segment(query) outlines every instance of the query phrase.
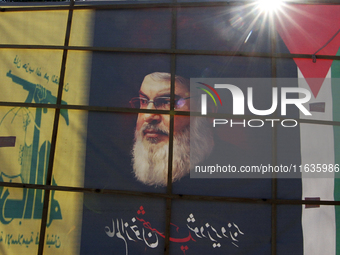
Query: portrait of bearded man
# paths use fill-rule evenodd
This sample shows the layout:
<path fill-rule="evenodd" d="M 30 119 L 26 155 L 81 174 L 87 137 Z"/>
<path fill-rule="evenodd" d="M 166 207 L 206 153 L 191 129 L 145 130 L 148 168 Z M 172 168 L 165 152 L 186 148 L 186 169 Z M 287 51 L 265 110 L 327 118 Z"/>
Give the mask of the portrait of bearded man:
<path fill-rule="evenodd" d="M 132 151 L 132 161 L 134 174 L 138 181 L 151 186 L 166 186 L 167 182 L 168 172 L 169 134 L 170 114 L 146 113 L 139 113 L 137 120 L 134 138 L 134 143 Z M 207 158 L 213 149 L 214 143 L 212 132 L 207 119 L 199 117 L 179 116 L 175 116 L 174 121 L 172 182 L 179 180 L 190 172 L 190 167 L 202 161 Z M 132 98 L 130 102 L 133 108 L 145 109 L 170 110 L 170 99 L 171 73 L 166 73 L 156 72 L 147 75 L 142 82 L 139 93 L 139 97 Z M 190 96 L 190 81 L 180 76 L 175 76 L 175 105 L 174 107 L 176 111 L 190 111 L 190 100 L 195 100 L 195 98 Z M 190 150 L 194 156 L 190 157 Z M 196 104 L 191 103 L 191 106 Z"/>

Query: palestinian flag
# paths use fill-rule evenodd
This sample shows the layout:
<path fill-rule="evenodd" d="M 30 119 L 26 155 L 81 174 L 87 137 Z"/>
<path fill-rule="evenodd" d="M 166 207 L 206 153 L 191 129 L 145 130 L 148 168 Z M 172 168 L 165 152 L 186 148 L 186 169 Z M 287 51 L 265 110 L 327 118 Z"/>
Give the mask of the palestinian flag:
<path fill-rule="evenodd" d="M 339 104 L 340 86 L 339 82 L 340 74 L 340 60 L 318 59 L 317 55 L 339 55 L 340 37 L 339 33 L 340 25 L 340 5 L 292 5 L 283 9 L 276 21 L 277 31 L 291 54 L 315 54 L 317 58 L 295 58 L 299 80 L 298 86 L 312 91 L 312 97 L 309 103 L 309 109 L 313 116 L 305 116 L 300 114 L 300 118 L 309 120 L 332 121 L 339 121 L 340 117 Z M 340 212 L 338 206 L 303 206 L 302 221 L 304 248 L 304 254 L 340 254 L 339 240 L 340 236 Z M 301 158 L 301 165 L 308 164 L 339 164 L 339 147 L 340 131 L 338 127 L 331 124 L 317 124 L 301 123 L 300 128 Z M 336 173 L 333 178 L 305 178 L 302 173 L 302 199 L 338 201 L 340 197 L 340 182 Z"/>

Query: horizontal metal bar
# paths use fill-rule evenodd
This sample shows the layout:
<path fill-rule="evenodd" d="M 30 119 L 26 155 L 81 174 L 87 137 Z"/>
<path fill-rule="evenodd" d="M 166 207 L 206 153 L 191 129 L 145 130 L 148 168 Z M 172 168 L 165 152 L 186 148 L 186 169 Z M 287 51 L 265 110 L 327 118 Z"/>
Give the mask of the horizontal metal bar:
<path fill-rule="evenodd" d="M 76 46 L 40 45 L 26 45 L 0 44 L 0 49 L 22 49 L 53 50 L 85 51 L 98 52 L 126 53 L 158 54 L 165 54 L 188 55 L 198 55 L 221 56 L 244 57 L 273 58 L 282 58 L 286 59 L 301 58 L 306 58 L 312 60 L 313 54 L 300 54 L 278 53 L 273 54 L 269 53 L 255 52 L 225 51 L 207 50 L 199 50 L 177 49 L 162 49 L 140 48 L 107 47 Z M 340 60 L 340 56 L 330 55 L 316 55 L 316 58 L 319 59 Z"/>
<path fill-rule="evenodd" d="M 56 4 L 45 3 L 44 6 L 37 6 L 36 4 L 28 3 L 26 5 L 20 4 L 13 5 L 13 3 L 1 3 L 0 12 L 10 12 L 33 11 L 44 11 L 67 10 L 86 10 L 90 9 L 93 10 L 126 9 L 134 9 L 157 8 L 179 8 L 202 7 L 221 7 L 228 6 L 251 5 L 255 5 L 257 1 L 243 1 L 225 1 L 203 2 L 195 2 L 197 1 L 189 2 L 171 2 L 167 3 L 161 2 L 156 3 L 154 2 L 147 3 L 143 2 L 137 3 L 136 2 L 130 3 L 126 3 L 126 1 L 115 2 L 111 3 L 105 2 L 76 2 L 75 6 L 71 6 L 68 2 L 63 2 Z M 302 1 L 297 0 L 293 1 L 287 1 L 287 3 L 292 5 L 296 4 L 313 5 L 338 5 L 339 3 L 335 0 L 316 1 L 306 0 Z M 9 4 L 9 7 L 5 6 Z"/>
<path fill-rule="evenodd" d="M 0 102 L 0 106 L 13 107 L 26 107 L 39 108 L 58 109 L 81 110 L 91 111 L 104 112 L 130 113 L 146 113 L 163 114 L 167 114 L 174 115 L 178 112 L 166 110 L 146 109 L 129 108 L 117 107 L 96 106 L 76 105 L 68 105 L 60 104 L 62 105 L 52 104 L 44 104 L 17 102 Z M 179 114 L 182 115 L 190 115 L 190 112 L 188 112 L 184 114 Z"/>
<path fill-rule="evenodd" d="M 44 185 L 32 184 L 28 184 L 8 182 L 0 182 L 0 187 L 24 188 L 35 189 L 50 190 L 68 192 L 92 193 L 99 194 L 104 194 L 121 195 L 143 197 L 147 197 L 163 199 L 191 200 L 207 201 L 214 202 L 246 203 L 267 204 L 292 205 L 301 205 L 305 204 L 316 205 L 340 205 L 340 201 L 320 200 L 306 200 L 284 199 L 251 198 L 239 197 L 231 197 L 211 196 L 203 195 L 205 196 L 198 195 L 157 193 L 148 192 L 128 191 L 123 190 L 103 189 L 87 188 L 64 186 Z"/>
<path fill-rule="evenodd" d="M 297 121 L 300 125 L 301 123 L 314 124 L 329 125 L 336 126 L 340 126 L 340 121 L 332 121 L 307 119 L 303 119 L 279 117 L 275 115 L 262 116 L 244 115 L 238 115 L 236 116 L 232 114 L 222 113 L 209 113 L 203 117 L 200 112 L 178 111 L 165 110 L 147 109 L 128 108 L 118 107 L 93 106 L 79 105 L 67 105 L 45 104 L 28 103 L 12 102 L 0 102 L 0 106 L 11 107 L 23 107 L 40 108 L 57 109 L 80 110 L 95 112 L 121 113 L 128 114 L 150 113 L 153 114 L 164 114 L 176 116 L 194 116 L 206 118 L 213 118 L 240 119 L 245 119 L 247 120 L 256 118 L 261 120 L 272 119 L 277 119 L 281 121 L 285 119 L 291 119 Z"/>

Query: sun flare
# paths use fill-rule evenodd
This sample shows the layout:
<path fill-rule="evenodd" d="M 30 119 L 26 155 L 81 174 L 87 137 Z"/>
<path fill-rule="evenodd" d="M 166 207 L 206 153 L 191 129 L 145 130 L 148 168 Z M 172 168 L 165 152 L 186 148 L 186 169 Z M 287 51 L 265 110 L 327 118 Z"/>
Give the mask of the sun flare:
<path fill-rule="evenodd" d="M 281 7 L 283 3 L 283 0 L 259 0 L 258 3 L 258 5 L 261 11 L 264 12 L 268 13 L 269 12 L 273 12 L 278 11 Z"/>

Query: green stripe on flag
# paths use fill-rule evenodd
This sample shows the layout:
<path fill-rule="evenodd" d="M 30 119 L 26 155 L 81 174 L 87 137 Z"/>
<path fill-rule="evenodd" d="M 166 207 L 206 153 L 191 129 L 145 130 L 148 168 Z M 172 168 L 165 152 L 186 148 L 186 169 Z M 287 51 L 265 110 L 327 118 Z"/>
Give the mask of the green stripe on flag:
<path fill-rule="evenodd" d="M 339 78 L 331 81 L 332 86 L 333 108 L 333 121 L 340 121 L 340 82 L 340 61 L 334 60 L 331 67 L 331 71 L 332 79 Z M 340 163 L 340 127 L 335 126 L 333 127 L 334 133 L 334 153 L 335 163 Z M 340 207 L 335 205 L 336 228 L 336 255 L 340 255 Z M 334 201 L 340 201 L 340 173 L 335 173 L 334 186 Z M 339 56 L 340 54 L 340 47 L 336 55 Z"/>

